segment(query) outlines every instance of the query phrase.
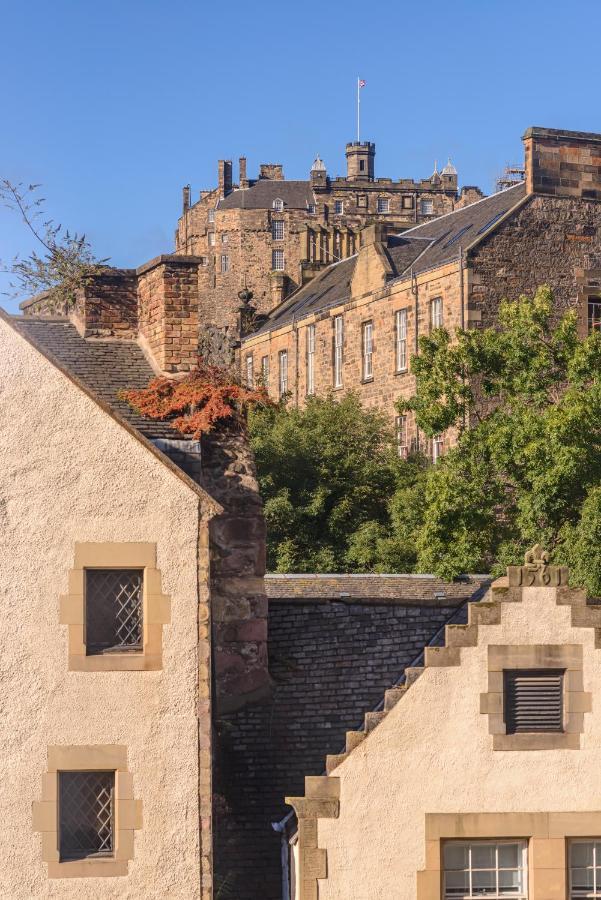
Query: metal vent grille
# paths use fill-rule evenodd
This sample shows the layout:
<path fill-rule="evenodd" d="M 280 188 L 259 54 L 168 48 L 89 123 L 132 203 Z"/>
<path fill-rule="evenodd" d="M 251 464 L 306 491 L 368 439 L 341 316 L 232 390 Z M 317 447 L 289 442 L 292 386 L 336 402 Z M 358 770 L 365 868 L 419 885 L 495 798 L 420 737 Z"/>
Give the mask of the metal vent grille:
<path fill-rule="evenodd" d="M 125 570 L 89 569 L 86 573 L 86 645 L 88 655 L 112 651 L 137 650 L 142 649 L 142 596 L 143 574 L 142 570 Z"/>
<path fill-rule="evenodd" d="M 563 732 L 563 670 L 505 670 L 504 675 L 505 721 L 507 734 L 525 732 Z"/>
<path fill-rule="evenodd" d="M 114 792 L 115 772 L 78 772 L 59 772 L 59 799 L 60 853 L 61 859 L 71 859 L 99 855 L 110 855 L 113 850 Z"/>

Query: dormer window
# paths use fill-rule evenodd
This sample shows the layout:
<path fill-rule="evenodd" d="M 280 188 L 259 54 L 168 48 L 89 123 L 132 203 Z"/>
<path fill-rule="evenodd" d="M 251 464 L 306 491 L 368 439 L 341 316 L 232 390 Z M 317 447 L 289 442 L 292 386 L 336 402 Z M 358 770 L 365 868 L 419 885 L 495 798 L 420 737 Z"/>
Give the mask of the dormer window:
<path fill-rule="evenodd" d="M 273 202 L 273 209 L 277 211 L 283 211 L 284 207 L 284 203 L 282 199 L 280 198 L 276 198 Z"/>

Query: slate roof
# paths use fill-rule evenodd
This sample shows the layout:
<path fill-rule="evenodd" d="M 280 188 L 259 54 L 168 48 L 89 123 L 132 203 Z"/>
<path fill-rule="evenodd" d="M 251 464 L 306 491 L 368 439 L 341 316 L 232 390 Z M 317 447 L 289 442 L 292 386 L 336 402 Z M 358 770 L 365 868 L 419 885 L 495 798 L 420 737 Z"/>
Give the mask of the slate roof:
<path fill-rule="evenodd" d="M 480 599 L 489 582 L 482 575 L 451 584 L 429 576 L 341 576 L 269 575 L 265 581 L 269 604 L 269 663 L 274 685 L 272 700 L 224 717 L 217 723 L 219 739 L 215 788 L 218 798 L 215 821 L 215 842 L 217 887 L 226 874 L 231 895 L 239 900 L 281 900 L 280 836 L 271 827 L 291 810 L 283 804 L 285 795 L 304 795 L 304 775 L 322 775 L 327 753 L 339 753 L 345 745 L 345 731 L 361 726 L 365 712 L 378 707 L 386 689 L 398 683 L 407 667 L 419 661 L 425 645 L 443 642 L 442 630 L 445 623 L 466 621 L 466 601 Z M 355 596 L 342 599 L 341 594 L 354 585 Z M 435 595 L 446 594 L 438 604 Z"/>
<path fill-rule="evenodd" d="M 284 201 L 284 208 L 302 209 L 306 210 L 308 205 L 315 202 L 309 181 L 296 181 L 265 179 L 259 179 L 247 189 L 236 189 L 218 203 L 217 209 L 272 209 L 273 201 L 279 198 Z"/>
<path fill-rule="evenodd" d="M 415 275 L 457 259 L 461 248 L 466 249 L 479 240 L 500 221 L 502 217 L 522 202 L 526 194 L 524 182 L 504 191 L 493 194 L 468 206 L 412 228 L 399 235 L 389 237 L 386 250 L 393 269 L 393 279 L 406 276 L 411 267 Z M 338 263 L 333 264 L 293 294 L 274 310 L 256 334 L 265 333 L 279 328 L 311 313 L 321 312 L 350 298 L 350 286 L 357 257 L 356 255 Z"/>
<path fill-rule="evenodd" d="M 144 388 L 156 375 L 136 342 L 124 340 L 83 339 L 74 325 L 66 319 L 55 319 L 13 316 L 10 320 L 16 328 L 44 353 L 53 358 L 67 370 L 77 377 L 93 393 L 107 404 L 133 427 L 149 439 L 164 438 L 181 438 L 181 435 L 164 422 L 154 422 L 135 413 L 125 401 L 117 399 L 119 390 Z"/>

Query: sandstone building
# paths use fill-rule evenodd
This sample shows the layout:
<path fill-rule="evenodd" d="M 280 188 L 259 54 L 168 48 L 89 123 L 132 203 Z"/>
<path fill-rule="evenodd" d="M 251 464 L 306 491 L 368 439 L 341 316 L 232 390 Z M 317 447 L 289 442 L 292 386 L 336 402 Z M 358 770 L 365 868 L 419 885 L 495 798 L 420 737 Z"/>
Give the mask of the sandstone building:
<path fill-rule="evenodd" d="M 294 406 L 303 404 L 308 395 L 355 390 L 364 403 L 395 417 L 394 400 L 412 394 L 415 382 L 408 370 L 411 355 L 417 351 L 419 337 L 435 328 L 481 328 L 494 324 L 500 300 L 534 292 L 541 283 L 552 287 L 558 312 L 572 307 L 578 311 L 582 335 L 601 323 L 601 135 L 530 127 L 524 136 L 526 181 L 393 237 L 376 224 L 364 229 L 360 250 L 353 256 L 331 266 L 277 307 L 256 332 L 244 338 L 241 353 L 242 376 L 247 380 L 262 375 L 273 399 L 286 395 Z M 435 458 L 444 448 L 444 435 L 426 444 L 409 416 L 396 418 L 400 453 L 420 445 Z"/>
<path fill-rule="evenodd" d="M 240 158 L 238 184 L 233 183 L 232 161 L 219 160 L 217 188 L 200 192 L 200 198 L 192 204 L 190 186 L 183 188 L 183 210 L 175 235 L 176 254 L 199 256 L 201 263 L 199 278 L 199 303 L 201 321 L 207 326 L 233 329 L 237 325 L 238 292 L 245 288 L 252 291 L 258 313 L 268 313 L 290 293 L 306 283 L 329 264 L 353 255 L 360 244 L 360 231 L 367 223 L 378 222 L 386 229 L 396 233 L 421 222 L 428 221 L 482 196 L 478 188 L 464 188 L 459 196 L 457 173 L 450 160 L 439 173 L 436 168 L 431 177 L 417 182 L 409 179 L 394 180 L 375 176 L 375 144 L 371 142 L 354 142 L 346 145 L 346 177 L 330 177 L 322 160 L 316 157 L 307 180 L 286 180 L 281 164 L 262 164 L 257 179 L 247 178 L 246 158 Z"/>

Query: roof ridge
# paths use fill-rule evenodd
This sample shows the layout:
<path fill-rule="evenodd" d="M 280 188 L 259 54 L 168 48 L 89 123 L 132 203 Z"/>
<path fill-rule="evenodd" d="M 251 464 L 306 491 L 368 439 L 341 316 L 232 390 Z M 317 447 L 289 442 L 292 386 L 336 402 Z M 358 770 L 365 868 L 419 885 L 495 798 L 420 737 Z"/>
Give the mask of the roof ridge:
<path fill-rule="evenodd" d="M 208 504 L 214 516 L 223 512 L 223 507 L 201 486 L 191 478 L 145 436 L 92 390 L 74 373 L 65 367 L 52 352 L 41 346 L 35 338 L 26 332 L 21 330 L 14 320 L 20 318 L 25 321 L 24 317 L 13 317 L 0 307 L 0 320 L 4 321 L 17 335 L 35 350 L 83 393 L 87 396 L 104 412 L 142 445 L 189 488 Z M 68 320 L 64 320 L 66 324 L 70 324 Z"/>

